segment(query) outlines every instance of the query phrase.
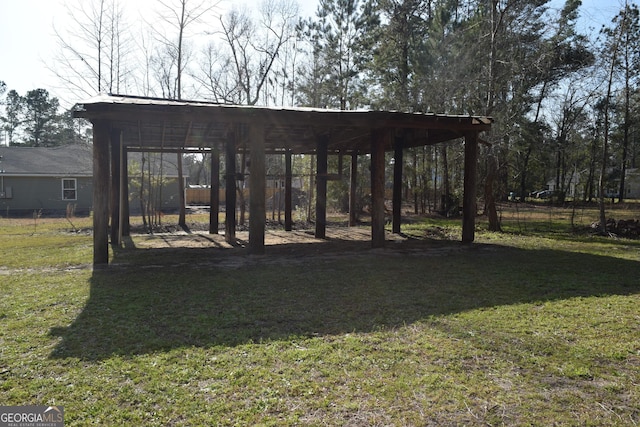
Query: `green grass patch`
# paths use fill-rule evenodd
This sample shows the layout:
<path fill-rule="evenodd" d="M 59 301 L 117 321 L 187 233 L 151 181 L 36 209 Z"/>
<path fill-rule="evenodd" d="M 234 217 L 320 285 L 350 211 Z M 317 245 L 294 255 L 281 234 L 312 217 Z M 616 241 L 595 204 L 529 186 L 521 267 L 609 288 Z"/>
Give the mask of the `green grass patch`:
<path fill-rule="evenodd" d="M 114 255 L 115 265 L 105 269 L 82 268 L 91 262 L 91 235 L 69 231 L 63 221 L 33 233 L 30 225 L 2 224 L 0 286 L 0 401 L 4 405 L 64 404 L 67 425 L 636 425 L 640 423 L 640 248 L 636 241 L 604 239 L 567 233 L 493 234 L 478 230 L 478 243 L 469 246 L 458 244 L 459 223 L 432 219 L 405 226 L 405 233 L 428 238 L 406 250 L 394 248 L 321 257 L 299 256 L 289 262 L 270 254 L 237 267 L 224 266 L 204 250 L 118 250 Z"/>
<path fill-rule="evenodd" d="M 2 268 L 17 269 L 27 269 L 53 267 L 59 268 L 65 265 L 74 266 L 91 263 L 93 249 L 91 228 L 91 218 L 74 218 L 71 222 L 64 219 L 41 218 L 37 219 L 6 219 L 0 218 L 0 273 Z"/>

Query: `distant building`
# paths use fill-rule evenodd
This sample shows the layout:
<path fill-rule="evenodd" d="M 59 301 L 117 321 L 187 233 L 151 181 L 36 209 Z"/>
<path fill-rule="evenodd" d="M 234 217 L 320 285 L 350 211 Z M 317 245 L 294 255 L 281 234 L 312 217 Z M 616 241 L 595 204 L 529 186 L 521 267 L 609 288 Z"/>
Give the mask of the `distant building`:
<path fill-rule="evenodd" d="M 583 192 L 584 184 L 581 180 L 583 174 L 579 172 L 574 172 L 574 173 L 566 175 L 564 188 L 565 196 L 570 198 L 581 197 Z M 556 179 L 554 178 L 547 182 L 547 189 L 552 193 L 561 189 L 556 186 Z"/>
<path fill-rule="evenodd" d="M 632 168 L 626 170 L 625 189 L 625 193 L 627 193 L 623 196 L 627 199 L 640 199 L 640 168 Z"/>
<path fill-rule="evenodd" d="M 75 144 L 57 147 L 22 147 L 18 146 L 0 147 L 0 216 L 22 215 L 36 211 L 45 214 L 56 214 L 65 213 L 69 207 L 80 213 L 89 213 L 92 205 L 92 146 L 83 144 Z"/>
<path fill-rule="evenodd" d="M 79 215 L 85 215 L 92 211 L 93 195 L 93 157 L 92 146 L 88 144 L 71 144 L 54 147 L 24 147 L 18 146 L 0 147 L 0 216 L 22 216 L 36 212 L 43 215 L 63 215 L 70 210 Z M 163 185 L 163 209 L 178 209 L 179 203 L 175 166 L 167 165 L 163 175 L 166 181 Z M 139 176 L 130 176 L 130 204 L 132 212 L 139 211 L 138 188 Z M 129 153 L 130 164 L 136 161 L 140 163 L 141 154 L 137 153 Z"/>
<path fill-rule="evenodd" d="M 640 168 L 630 168 L 626 170 L 625 187 L 624 199 L 640 199 Z M 565 186 L 565 192 L 567 197 L 582 197 L 584 192 L 585 182 L 581 181 L 588 174 L 577 172 L 566 177 Z M 618 197 L 620 181 L 619 178 L 611 180 L 605 191 L 605 197 Z M 552 192 L 556 190 L 556 178 L 547 181 L 547 189 Z M 598 193 L 597 187 L 595 192 Z M 610 172 L 613 173 L 613 168 Z"/>

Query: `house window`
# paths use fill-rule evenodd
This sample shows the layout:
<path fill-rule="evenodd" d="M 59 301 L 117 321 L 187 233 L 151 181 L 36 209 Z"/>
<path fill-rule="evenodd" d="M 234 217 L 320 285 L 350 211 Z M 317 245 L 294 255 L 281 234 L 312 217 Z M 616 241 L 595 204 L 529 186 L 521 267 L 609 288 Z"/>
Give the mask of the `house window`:
<path fill-rule="evenodd" d="M 73 179 L 62 179 L 62 200 L 77 200 L 77 181 L 74 177 Z"/>

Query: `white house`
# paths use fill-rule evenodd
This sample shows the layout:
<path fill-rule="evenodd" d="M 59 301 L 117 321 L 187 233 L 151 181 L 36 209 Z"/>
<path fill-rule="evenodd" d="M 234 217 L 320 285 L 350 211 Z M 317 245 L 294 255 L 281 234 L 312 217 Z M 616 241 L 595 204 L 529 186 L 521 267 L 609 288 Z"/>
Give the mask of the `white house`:
<path fill-rule="evenodd" d="M 576 197 L 577 192 L 580 188 L 584 188 L 584 183 L 581 182 L 582 172 L 575 172 L 571 174 L 568 174 L 565 178 L 565 196 L 573 198 Z M 553 192 L 559 189 L 556 185 L 556 179 L 554 178 L 547 182 L 547 189 Z"/>
<path fill-rule="evenodd" d="M 640 199 L 640 168 L 632 168 L 626 170 L 625 187 L 625 193 L 624 197 L 628 199 Z"/>
<path fill-rule="evenodd" d="M 624 199 L 640 199 L 640 168 L 630 168 L 626 170 L 625 187 Z M 582 177 L 587 175 L 584 173 L 576 172 L 566 177 L 566 196 L 571 197 L 575 197 L 576 195 L 581 198 L 581 194 L 584 189 L 584 182 L 581 181 Z M 619 179 L 614 184 L 609 186 L 609 190 L 605 193 L 609 197 L 612 192 L 616 198 L 617 196 L 619 185 Z M 547 182 L 547 190 L 556 191 L 556 181 L 555 178 Z"/>

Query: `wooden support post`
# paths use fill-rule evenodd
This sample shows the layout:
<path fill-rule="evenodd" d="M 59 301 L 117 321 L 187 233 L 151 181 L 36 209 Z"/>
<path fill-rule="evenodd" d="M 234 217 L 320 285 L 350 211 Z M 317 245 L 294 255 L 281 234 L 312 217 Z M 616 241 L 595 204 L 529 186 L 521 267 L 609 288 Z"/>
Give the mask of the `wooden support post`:
<path fill-rule="evenodd" d="M 218 234 L 219 224 L 219 198 L 220 176 L 220 152 L 218 147 L 213 147 L 211 153 L 211 169 L 210 196 L 210 207 L 209 230 L 209 234 Z"/>
<path fill-rule="evenodd" d="M 478 137 L 477 133 L 469 133 L 465 135 L 464 183 L 463 208 L 462 243 L 473 243 L 475 236 L 475 219 L 477 211 L 476 202 L 477 159 L 478 157 Z"/>
<path fill-rule="evenodd" d="M 178 222 L 181 227 L 186 228 L 186 205 L 185 182 L 183 170 L 183 151 L 178 151 L 176 159 L 177 159 L 178 179 L 179 208 L 179 217 Z M 160 200 L 160 213 L 161 213 L 163 202 L 164 201 Z"/>
<path fill-rule="evenodd" d="M 393 212 L 392 225 L 392 232 L 395 234 L 401 234 L 401 216 L 402 194 L 403 161 L 404 136 L 396 136 L 394 143 L 394 169 L 393 192 L 393 204 L 392 208 Z"/>
<path fill-rule="evenodd" d="M 355 226 L 357 222 L 357 182 L 358 160 L 358 155 L 357 151 L 353 151 L 351 155 L 350 187 L 349 188 L 349 226 Z"/>
<path fill-rule="evenodd" d="M 121 187 L 123 190 L 123 197 L 122 199 L 123 203 L 122 210 L 123 214 L 122 219 L 122 228 L 123 236 L 130 236 L 130 216 L 129 193 L 129 185 L 128 162 L 128 151 L 124 145 L 122 148 L 122 163 L 121 167 L 122 171 L 122 178 Z"/>
<path fill-rule="evenodd" d="M 225 147 L 225 164 L 226 168 L 225 183 L 225 241 L 230 244 L 236 244 L 236 238 L 235 231 L 236 227 L 236 136 L 235 131 L 231 131 L 228 135 Z"/>
<path fill-rule="evenodd" d="M 122 132 L 119 139 L 120 141 L 118 153 L 119 185 L 118 192 L 119 196 L 118 217 L 118 246 L 122 246 L 124 231 L 124 209 L 126 205 L 125 199 L 128 199 L 128 193 L 124 190 L 128 189 L 124 182 L 127 177 L 124 168 L 126 165 L 124 161 L 124 148 L 122 138 Z"/>
<path fill-rule="evenodd" d="M 103 120 L 97 120 L 93 122 L 93 265 L 108 264 L 109 256 L 108 243 L 109 201 L 109 183 L 110 165 L 109 156 L 110 134 L 110 125 L 109 121 Z"/>
<path fill-rule="evenodd" d="M 118 129 L 111 129 L 110 134 L 111 174 L 110 197 L 111 222 L 110 223 L 110 240 L 112 245 L 121 245 L 120 235 L 121 179 L 121 164 L 120 160 L 121 138 L 121 131 Z"/>
<path fill-rule="evenodd" d="M 382 129 L 373 129 L 371 137 L 371 216 L 372 238 L 372 248 L 380 248 L 384 247 L 385 241 L 385 208 L 384 204 L 385 170 L 385 154 L 384 147 L 386 131 Z"/>
<path fill-rule="evenodd" d="M 250 126 L 250 178 L 249 229 L 249 243 L 248 248 L 250 254 L 264 254 L 265 250 L 264 242 L 265 238 L 266 210 L 266 177 L 265 154 L 265 131 L 263 123 L 255 123 Z"/>
<path fill-rule="evenodd" d="M 292 151 L 288 149 L 285 154 L 285 231 L 291 231 L 293 222 L 292 219 Z"/>
<path fill-rule="evenodd" d="M 327 184 L 328 162 L 328 145 L 329 139 L 328 135 L 320 135 L 317 137 L 316 150 L 316 168 L 317 172 L 316 179 L 316 218 L 315 237 L 323 240 L 326 236 L 326 220 L 327 198 Z"/>

